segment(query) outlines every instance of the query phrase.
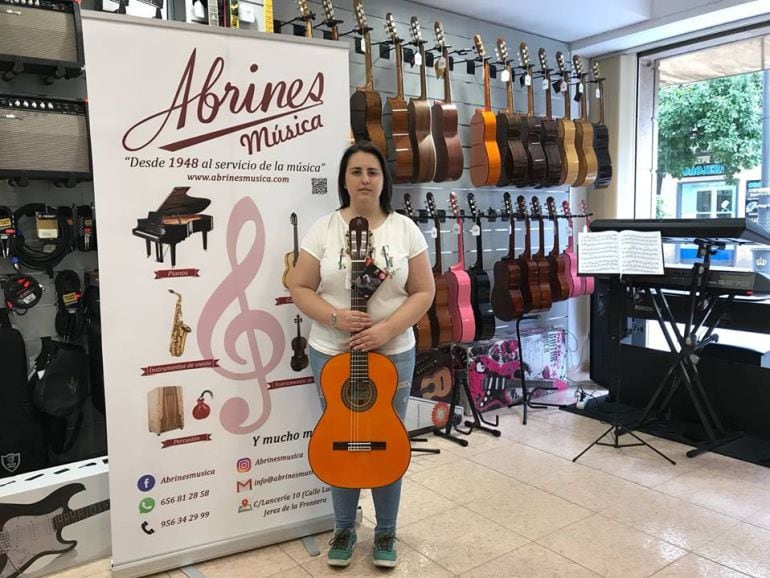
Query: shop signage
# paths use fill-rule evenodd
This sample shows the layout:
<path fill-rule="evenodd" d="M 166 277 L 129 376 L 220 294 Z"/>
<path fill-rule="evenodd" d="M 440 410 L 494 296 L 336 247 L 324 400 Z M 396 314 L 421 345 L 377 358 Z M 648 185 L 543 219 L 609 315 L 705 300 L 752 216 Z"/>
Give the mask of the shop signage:
<path fill-rule="evenodd" d="M 296 213 L 299 239 L 318 217 L 336 208 L 336 171 L 348 138 L 348 44 L 298 40 L 275 34 L 214 32 L 209 28 L 89 14 L 84 20 L 97 218 L 102 232 L 99 255 L 112 514 L 113 576 L 136 576 L 332 528 L 330 491 L 311 473 L 307 459 L 308 438 L 321 410 L 309 365 L 292 362 L 297 312 L 284 285 L 285 256 L 293 251 L 292 213 Z M 306 337 L 311 320 L 299 325 Z"/>
<path fill-rule="evenodd" d="M 724 175 L 725 173 L 724 165 L 720 164 L 698 164 L 691 167 L 684 168 L 682 171 L 682 177 L 692 177 L 713 176 Z"/>

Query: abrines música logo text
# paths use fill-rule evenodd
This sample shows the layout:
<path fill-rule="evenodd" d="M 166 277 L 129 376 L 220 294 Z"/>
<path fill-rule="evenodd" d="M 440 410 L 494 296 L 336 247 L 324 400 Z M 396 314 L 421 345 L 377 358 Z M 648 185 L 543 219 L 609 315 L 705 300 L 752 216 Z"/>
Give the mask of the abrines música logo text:
<path fill-rule="evenodd" d="M 308 111 L 323 105 L 324 77 L 323 72 L 317 72 L 312 79 L 295 78 L 290 80 L 266 81 L 261 84 L 249 83 L 243 87 L 221 79 L 226 61 L 221 57 L 213 58 L 199 91 L 193 88 L 195 77 L 197 49 L 192 50 L 169 107 L 141 120 L 129 128 L 121 140 L 126 151 L 140 151 L 162 137 L 165 142 L 158 147 L 172 152 L 240 132 L 240 143 L 250 155 L 255 155 L 266 147 L 272 147 L 323 127 L 322 116 Z M 200 126 L 201 134 L 175 141 L 175 133 L 189 126 Z M 204 129 L 221 117 L 232 118 L 233 124 L 213 131 Z M 253 75 L 259 71 L 259 65 L 251 63 L 249 70 Z"/>

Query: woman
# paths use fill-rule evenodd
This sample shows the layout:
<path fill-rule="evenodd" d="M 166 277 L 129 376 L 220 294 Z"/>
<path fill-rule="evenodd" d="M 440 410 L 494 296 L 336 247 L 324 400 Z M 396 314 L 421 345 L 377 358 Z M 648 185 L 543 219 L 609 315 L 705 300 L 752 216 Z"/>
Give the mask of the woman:
<path fill-rule="evenodd" d="M 377 351 L 388 356 L 398 370 L 398 388 L 392 405 L 402 420 L 405 416 L 415 362 L 415 342 L 412 327 L 425 313 L 432 303 L 435 289 L 425 239 L 419 229 L 410 219 L 393 212 L 391 207 L 392 185 L 385 160 L 379 150 L 369 142 L 359 142 L 348 148 L 341 159 L 338 178 L 340 209 L 314 223 L 302 242 L 299 257 L 289 280 L 291 296 L 297 307 L 314 321 L 309 337 L 311 367 L 318 385 L 322 366 L 333 356 L 350 350 Z M 367 312 L 350 310 L 350 258 L 347 254 L 346 235 L 349 221 L 356 216 L 367 218 L 371 233 L 372 255 L 376 265 L 389 275 L 367 302 Z M 393 567 L 396 563 L 395 533 L 401 486 L 399 480 L 390 485 L 372 490 L 377 519 L 373 558 L 375 566 Z M 346 566 L 350 564 L 356 541 L 355 523 L 360 489 L 331 488 L 336 525 L 327 559 L 331 566 Z"/>

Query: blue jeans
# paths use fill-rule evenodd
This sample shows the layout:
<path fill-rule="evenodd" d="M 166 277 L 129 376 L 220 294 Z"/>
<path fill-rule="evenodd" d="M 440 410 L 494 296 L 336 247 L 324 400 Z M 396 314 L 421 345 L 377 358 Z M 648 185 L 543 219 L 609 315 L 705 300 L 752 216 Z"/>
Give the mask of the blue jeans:
<path fill-rule="evenodd" d="M 395 532 L 400 499 L 401 483 L 400 479 L 387 486 L 371 489 L 376 515 L 375 533 L 386 532 Z M 415 348 L 405 352 L 388 356 L 396 367 L 398 374 L 398 386 L 393 402 L 394 409 L 403 422 L 405 418 L 415 363 Z M 340 488 L 332 487 L 331 491 L 336 530 L 351 529 L 355 527 L 356 515 L 360 493 L 360 489 Z M 309 358 L 322 406 L 325 409 L 325 403 L 320 388 L 320 374 L 324 364 L 332 357 L 309 347 Z"/>

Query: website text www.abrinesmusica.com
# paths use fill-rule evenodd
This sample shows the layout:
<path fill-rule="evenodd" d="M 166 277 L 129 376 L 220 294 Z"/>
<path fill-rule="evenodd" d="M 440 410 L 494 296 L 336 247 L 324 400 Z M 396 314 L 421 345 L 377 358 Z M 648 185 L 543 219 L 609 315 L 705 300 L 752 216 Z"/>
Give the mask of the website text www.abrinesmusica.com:
<path fill-rule="evenodd" d="M 188 174 L 187 179 L 190 181 L 228 182 L 272 183 L 290 183 L 290 176 L 252 175 L 241 175 L 219 174 Z"/>

